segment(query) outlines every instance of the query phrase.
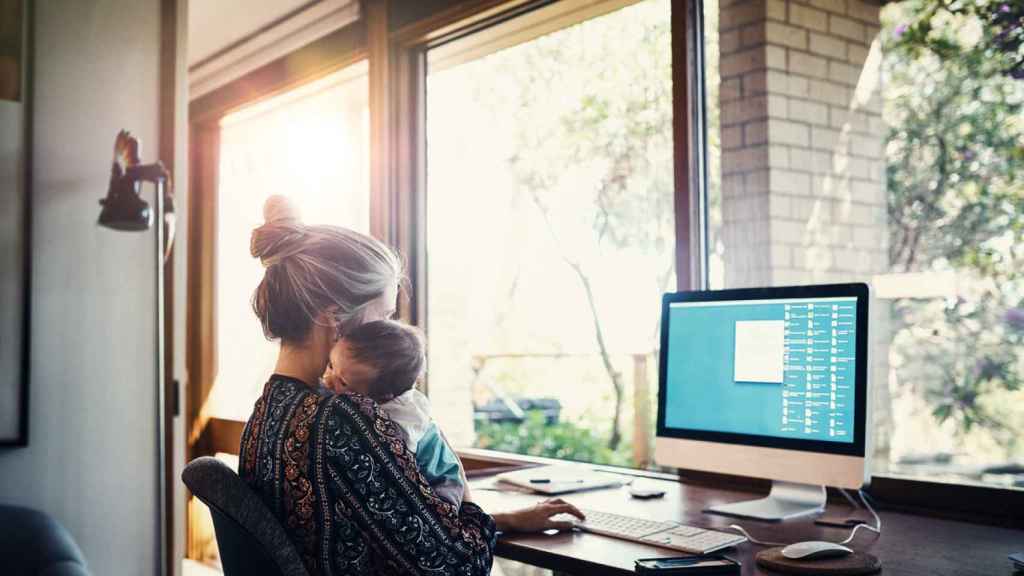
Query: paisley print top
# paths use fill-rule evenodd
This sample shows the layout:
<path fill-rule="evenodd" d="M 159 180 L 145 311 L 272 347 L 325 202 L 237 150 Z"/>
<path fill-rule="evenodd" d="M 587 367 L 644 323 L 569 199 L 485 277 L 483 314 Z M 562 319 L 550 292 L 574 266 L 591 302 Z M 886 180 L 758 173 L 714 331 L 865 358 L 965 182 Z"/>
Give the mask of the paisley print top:
<path fill-rule="evenodd" d="M 436 495 L 418 470 L 414 454 L 408 449 L 401 431 L 372 399 L 356 395 L 336 395 L 310 388 L 301 381 L 275 374 L 267 383 L 245 427 L 240 446 L 239 476 L 257 493 L 282 522 L 311 575 L 399 574 L 472 576 L 489 574 L 496 534 L 493 519 L 470 501 L 458 508 Z"/>

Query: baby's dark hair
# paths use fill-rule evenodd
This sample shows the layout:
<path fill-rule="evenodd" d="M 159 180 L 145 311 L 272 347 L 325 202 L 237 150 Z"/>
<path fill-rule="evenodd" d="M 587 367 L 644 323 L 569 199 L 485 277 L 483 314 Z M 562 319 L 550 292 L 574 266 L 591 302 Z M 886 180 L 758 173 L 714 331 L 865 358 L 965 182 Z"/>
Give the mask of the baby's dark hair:
<path fill-rule="evenodd" d="M 370 396 L 377 400 L 386 400 L 397 396 L 413 388 L 424 371 L 425 359 L 425 347 L 423 335 L 418 329 L 392 320 L 381 320 L 362 324 L 345 333 L 343 337 L 354 360 L 364 363 L 376 370 L 377 374 L 370 386 Z"/>

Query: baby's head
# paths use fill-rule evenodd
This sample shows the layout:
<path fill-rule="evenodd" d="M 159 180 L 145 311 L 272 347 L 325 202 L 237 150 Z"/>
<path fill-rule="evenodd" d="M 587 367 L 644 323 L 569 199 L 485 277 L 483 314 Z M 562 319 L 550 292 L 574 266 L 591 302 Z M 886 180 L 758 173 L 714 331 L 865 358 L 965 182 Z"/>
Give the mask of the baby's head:
<path fill-rule="evenodd" d="M 423 372 L 425 363 L 424 341 L 420 331 L 413 327 L 389 320 L 382 320 L 365 323 L 347 332 L 332 348 L 325 383 L 336 392 L 358 392 L 381 402 L 392 399 L 413 388 Z"/>

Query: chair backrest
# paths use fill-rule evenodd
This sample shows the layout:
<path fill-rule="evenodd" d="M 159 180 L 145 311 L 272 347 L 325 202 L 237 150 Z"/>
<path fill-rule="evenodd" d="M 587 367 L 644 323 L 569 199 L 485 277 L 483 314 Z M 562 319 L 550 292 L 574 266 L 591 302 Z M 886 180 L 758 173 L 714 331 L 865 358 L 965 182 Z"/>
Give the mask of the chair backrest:
<path fill-rule="evenodd" d="M 228 466 L 212 457 L 200 457 L 189 463 L 182 472 L 182 480 L 192 493 L 210 508 L 225 576 L 255 575 L 260 576 L 309 576 L 297 552 L 280 523 L 257 495 Z"/>
<path fill-rule="evenodd" d="M 90 576 L 81 551 L 68 531 L 52 517 L 40 511 L 21 507 L 0 504 L 0 572 L 7 576 Z"/>

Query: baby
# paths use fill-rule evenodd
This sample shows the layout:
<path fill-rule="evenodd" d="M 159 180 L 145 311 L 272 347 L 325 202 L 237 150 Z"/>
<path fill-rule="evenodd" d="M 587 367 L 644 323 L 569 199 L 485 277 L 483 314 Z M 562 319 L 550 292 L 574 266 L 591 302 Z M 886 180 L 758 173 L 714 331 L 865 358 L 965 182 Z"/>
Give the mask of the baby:
<path fill-rule="evenodd" d="M 418 330 L 394 321 L 384 320 L 365 323 L 348 332 L 335 344 L 330 353 L 330 362 L 324 377 L 325 386 L 337 393 L 359 393 L 374 399 L 408 437 L 408 446 L 414 451 L 419 469 L 427 481 L 439 496 L 460 508 L 464 493 L 464 480 L 459 460 L 444 438 L 430 414 L 430 405 L 426 397 L 414 387 L 424 371 L 425 357 L 423 338 Z"/>

